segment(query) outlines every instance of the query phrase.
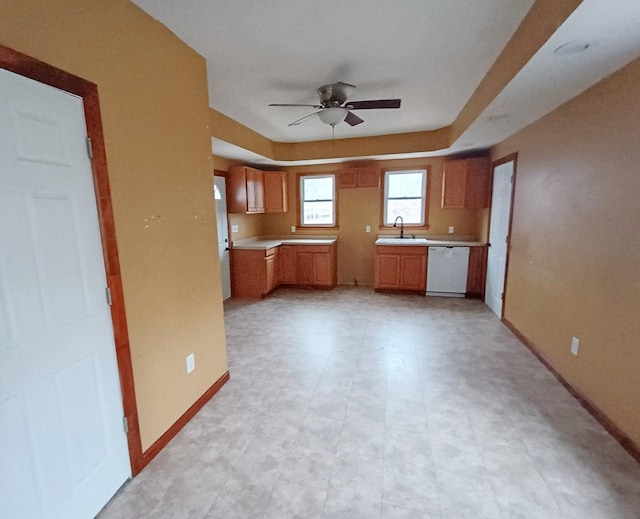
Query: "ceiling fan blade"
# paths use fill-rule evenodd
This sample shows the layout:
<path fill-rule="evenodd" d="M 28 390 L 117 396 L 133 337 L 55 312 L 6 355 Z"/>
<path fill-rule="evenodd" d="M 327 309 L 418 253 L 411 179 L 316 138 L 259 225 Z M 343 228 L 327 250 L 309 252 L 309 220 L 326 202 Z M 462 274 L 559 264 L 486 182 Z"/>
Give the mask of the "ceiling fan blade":
<path fill-rule="evenodd" d="M 359 117 L 351 112 L 349 112 L 345 118 L 345 122 L 351 126 L 355 126 L 365 121 Z"/>
<path fill-rule="evenodd" d="M 321 112 L 319 111 L 318 111 L 307 115 L 287 125 L 289 126 L 293 126 L 298 125 L 305 121 L 305 120 L 309 119 L 314 116 Z"/>
<path fill-rule="evenodd" d="M 401 99 L 388 99 L 386 100 L 376 100 L 356 101 L 347 103 L 344 107 L 350 110 L 369 109 L 395 109 L 400 108 L 401 103 Z"/>
<path fill-rule="evenodd" d="M 323 107 L 321 105 L 305 104 L 287 104 L 273 103 L 268 105 L 268 106 L 281 107 L 309 107 L 316 108 L 318 109 Z"/>

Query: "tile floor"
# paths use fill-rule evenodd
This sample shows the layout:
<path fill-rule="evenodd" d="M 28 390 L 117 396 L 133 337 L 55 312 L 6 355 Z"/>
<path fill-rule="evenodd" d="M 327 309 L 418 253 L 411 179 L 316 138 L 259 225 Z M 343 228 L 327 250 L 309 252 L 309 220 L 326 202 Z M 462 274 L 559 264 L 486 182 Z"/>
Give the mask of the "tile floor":
<path fill-rule="evenodd" d="M 339 288 L 329 292 L 280 289 L 262 302 L 229 302 L 225 309 L 231 379 L 141 474 L 124 486 L 100 515 L 100 519 L 122 518 L 223 519 L 349 518 L 419 519 L 568 518 L 591 519 L 640 518 L 640 466 L 614 441 L 480 301 L 376 294 L 370 288 Z"/>

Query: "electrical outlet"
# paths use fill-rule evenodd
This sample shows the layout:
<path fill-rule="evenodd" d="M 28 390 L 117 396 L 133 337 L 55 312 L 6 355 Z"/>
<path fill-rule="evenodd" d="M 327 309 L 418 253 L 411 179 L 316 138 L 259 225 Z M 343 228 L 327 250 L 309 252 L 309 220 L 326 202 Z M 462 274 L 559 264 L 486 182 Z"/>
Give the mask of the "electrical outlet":
<path fill-rule="evenodd" d="M 366 233 L 370 233 L 371 231 L 371 226 L 367 225 L 366 227 L 365 225 L 365 231 Z"/>
<path fill-rule="evenodd" d="M 291 226 L 291 232 L 294 233 L 296 232 L 296 226 Z"/>
<path fill-rule="evenodd" d="M 449 234 L 453 234 L 454 232 L 454 226 L 449 226 L 448 228 L 448 232 Z"/>
<path fill-rule="evenodd" d="M 576 356 L 578 355 L 579 349 L 579 339 L 576 337 L 572 337 L 571 346 L 571 353 Z"/>
<path fill-rule="evenodd" d="M 187 374 L 189 374 L 194 371 L 195 367 L 195 358 L 193 352 L 186 357 L 186 368 Z"/>
<path fill-rule="evenodd" d="M 239 231 L 239 226 L 237 225 L 232 225 L 232 233 L 238 233 Z"/>

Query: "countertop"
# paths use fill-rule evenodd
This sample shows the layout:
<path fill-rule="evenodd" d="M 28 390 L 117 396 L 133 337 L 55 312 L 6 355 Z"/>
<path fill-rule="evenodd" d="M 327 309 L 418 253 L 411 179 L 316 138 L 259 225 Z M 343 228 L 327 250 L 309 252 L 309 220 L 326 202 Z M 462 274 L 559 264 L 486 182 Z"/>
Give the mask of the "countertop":
<path fill-rule="evenodd" d="M 238 249 L 261 250 L 265 250 L 282 245 L 330 245 L 337 242 L 337 236 L 307 236 L 298 238 L 286 237 L 278 237 L 266 236 L 264 237 L 255 237 L 234 242 L 232 248 Z"/>
<path fill-rule="evenodd" d="M 435 236 L 431 237 L 425 236 L 417 236 L 414 238 L 407 238 L 401 239 L 396 236 L 383 235 L 379 235 L 375 243 L 376 245 L 389 246 L 415 246 L 438 247 L 467 247 L 486 246 L 486 243 L 474 240 L 473 237 L 463 236 L 454 239 L 441 236 Z"/>

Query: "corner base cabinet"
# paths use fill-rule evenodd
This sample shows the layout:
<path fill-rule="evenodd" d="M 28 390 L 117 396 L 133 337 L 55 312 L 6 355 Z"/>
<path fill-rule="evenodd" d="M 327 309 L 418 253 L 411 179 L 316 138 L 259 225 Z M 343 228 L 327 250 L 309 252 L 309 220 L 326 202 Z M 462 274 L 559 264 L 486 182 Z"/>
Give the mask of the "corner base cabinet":
<path fill-rule="evenodd" d="M 403 291 L 424 294 L 426 290 L 427 258 L 427 247 L 421 246 L 376 246 L 374 290 L 379 291 Z"/>
<path fill-rule="evenodd" d="M 336 243 L 328 245 L 283 245 L 266 249 L 232 249 L 232 279 L 233 297 L 243 299 L 260 299 L 280 285 L 319 288 L 334 288 L 337 283 L 337 264 Z"/>

